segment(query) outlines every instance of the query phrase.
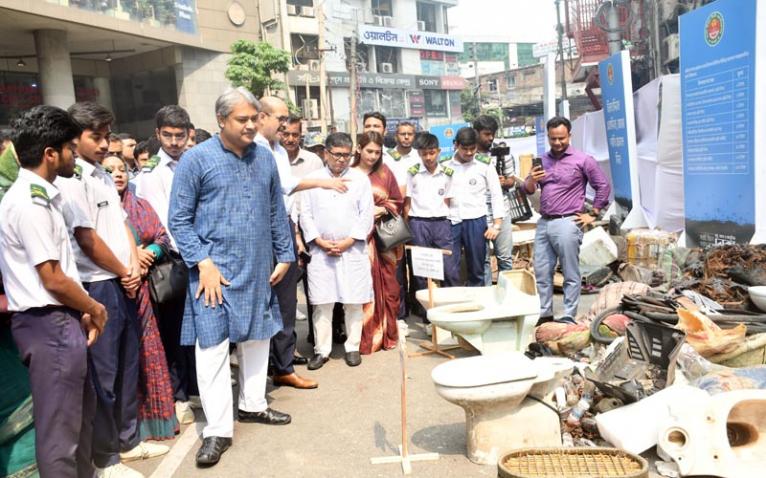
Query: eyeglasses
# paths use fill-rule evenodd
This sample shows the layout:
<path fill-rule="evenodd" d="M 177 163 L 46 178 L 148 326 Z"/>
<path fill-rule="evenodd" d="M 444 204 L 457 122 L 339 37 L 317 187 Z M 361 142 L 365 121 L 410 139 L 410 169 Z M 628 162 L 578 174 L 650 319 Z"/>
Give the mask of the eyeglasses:
<path fill-rule="evenodd" d="M 341 153 L 330 151 L 328 151 L 328 154 L 332 157 L 337 160 L 343 159 L 347 160 L 351 158 L 352 154 L 353 153 Z"/>

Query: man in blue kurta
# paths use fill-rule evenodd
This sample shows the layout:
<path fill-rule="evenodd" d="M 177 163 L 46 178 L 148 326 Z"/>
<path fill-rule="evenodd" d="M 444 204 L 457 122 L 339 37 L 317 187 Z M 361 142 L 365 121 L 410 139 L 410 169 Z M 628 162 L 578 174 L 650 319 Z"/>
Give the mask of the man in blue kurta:
<path fill-rule="evenodd" d="M 203 431 L 203 444 L 197 454 L 197 466 L 211 466 L 218 462 L 222 453 L 231 446 L 233 433 L 233 403 L 230 378 L 229 345 L 236 342 L 239 362 L 239 384 L 238 417 L 240 421 L 287 425 L 291 419 L 289 415 L 268 408 L 265 393 L 270 338 L 282 328 L 280 311 L 271 287 L 282 279 L 295 258 L 276 163 L 269 150 L 252 142 L 256 133 L 255 124 L 260 105 L 253 95 L 242 87 L 225 92 L 216 102 L 216 116 L 221 130 L 219 135 L 185 153 L 176 170 L 172 184 L 169 212 L 169 226 L 182 257 L 190 269 L 186 305 L 182 329 L 182 344 L 195 346 L 200 396 L 208 424 Z"/>

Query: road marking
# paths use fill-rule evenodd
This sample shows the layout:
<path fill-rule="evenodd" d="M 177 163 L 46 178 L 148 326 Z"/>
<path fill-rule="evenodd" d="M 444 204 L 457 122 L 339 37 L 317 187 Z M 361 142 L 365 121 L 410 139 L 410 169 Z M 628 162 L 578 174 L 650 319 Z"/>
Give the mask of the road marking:
<path fill-rule="evenodd" d="M 204 422 L 197 422 L 192 425 L 188 426 L 184 432 L 177 441 L 170 451 L 151 475 L 150 478 L 165 478 L 172 477 L 190 451 L 196 444 L 203 428 L 207 424 Z"/>

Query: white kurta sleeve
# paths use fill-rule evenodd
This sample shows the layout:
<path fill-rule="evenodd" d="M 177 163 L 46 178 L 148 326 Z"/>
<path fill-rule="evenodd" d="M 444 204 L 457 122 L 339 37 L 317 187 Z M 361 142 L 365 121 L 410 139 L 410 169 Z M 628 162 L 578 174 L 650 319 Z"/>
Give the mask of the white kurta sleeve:
<path fill-rule="evenodd" d="M 369 180 L 359 180 L 360 185 L 359 192 L 360 196 L 358 200 L 358 214 L 354 223 L 351 229 L 350 237 L 356 240 L 362 241 L 366 241 L 369 234 L 372 229 L 374 222 L 374 206 L 372 190 Z"/>
<path fill-rule="evenodd" d="M 319 237 L 319 232 L 315 221 L 314 210 L 315 205 L 313 203 L 311 195 L 311 190 L 307 190 L 299 193 L 300 200 L 296 203 L 300 206 L 299 223 L 303 233 L 304 242 L 307 244 Z"/>

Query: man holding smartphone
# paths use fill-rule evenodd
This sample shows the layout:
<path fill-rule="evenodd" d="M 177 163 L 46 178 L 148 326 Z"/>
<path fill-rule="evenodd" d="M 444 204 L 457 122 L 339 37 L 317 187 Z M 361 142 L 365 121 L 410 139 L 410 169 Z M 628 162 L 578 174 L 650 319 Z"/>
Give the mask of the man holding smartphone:
<path fill-rule="evenodd" d="M 533 194 L 538 187 L 541 191 L 540 206 L 541 217 L 537 225 L 535 241 L 534 265 L 538 292 L 541 304 L 539 324 L 553 320 L 553 277 L 557 261 L 561 263 L 564 279 L 564 314 L 558 321 L 568 323 L 574 323 L 580 296 L 581 280 L 579 268 L 579 251 L 583 236 L 583 226 L 593 222 L 603 209 L 607 206 L 611 188 L 608 180 L 593 157 L 570 147 L 571 122 L 566 118 L 557 116 L 550 119 L 546 126 L 550 148 L 539 161 L 533 161 L 533 167 L 524 184 L 527 194 Z M 594 190 L 593 214 L 583 212 L 586 187 L 589 183 Z"/>

